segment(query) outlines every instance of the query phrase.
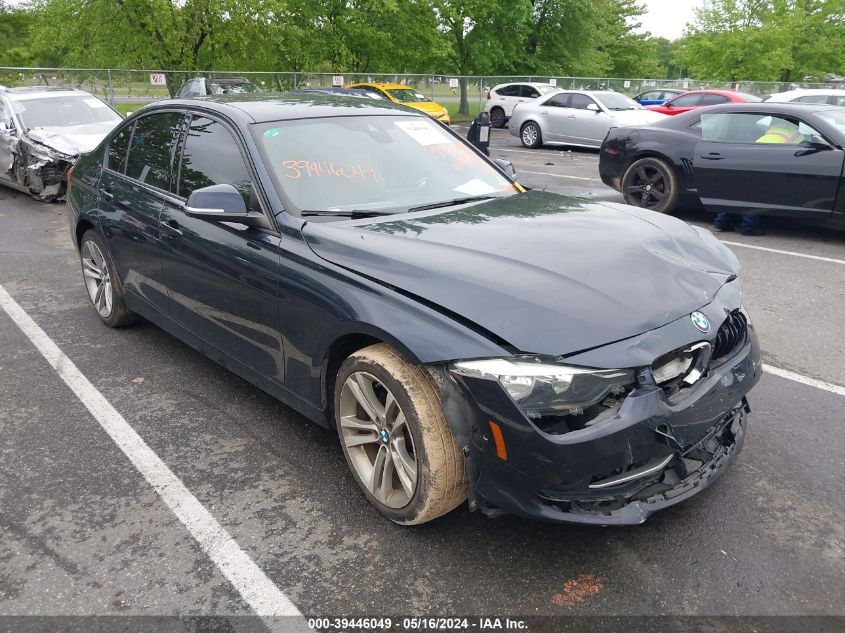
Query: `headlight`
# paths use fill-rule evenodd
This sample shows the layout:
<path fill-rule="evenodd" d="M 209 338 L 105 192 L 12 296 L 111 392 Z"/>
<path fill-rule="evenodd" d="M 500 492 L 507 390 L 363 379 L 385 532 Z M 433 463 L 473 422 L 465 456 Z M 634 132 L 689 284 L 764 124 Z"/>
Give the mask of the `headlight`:
<path fill-rule="evenodd" d="M 626 387 L 634 382 L 633 370 L 609 370 L 593 369 L 543 362 L 538 359 L 532 360 L 488 359 L 457 362 L 452 365 L 451 370 L 461 375 L 496 379 L 515 401 L 530 414 L 552 414 L 561 415 L 582 413 L 585 408 L 602 402 L 608 395 L 625 393 Z"/>

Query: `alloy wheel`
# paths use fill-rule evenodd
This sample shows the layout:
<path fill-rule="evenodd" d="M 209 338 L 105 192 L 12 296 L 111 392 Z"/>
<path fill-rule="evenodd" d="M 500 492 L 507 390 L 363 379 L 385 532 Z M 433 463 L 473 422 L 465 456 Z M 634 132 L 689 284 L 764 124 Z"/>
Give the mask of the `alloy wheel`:
<path fill-rule="evenodd" d="M 538 130 L 535 125 L 529 124 L 524 127 L 522 131 L 522 141 L 524 145 L 528 146 L 532 146 L 536 144 L 538 137 Z"/>
<path fill-rule="evenodd" d="M 112 285 L 108 264 L 102 252 L 94 241 L 88 240 L 83 245 L 81 251 L 81 260 L 84 279 L 90 300 L 97 311 L 103 318 L 107 318 L 111 315 L 113 298 Z"/>
<path fill-rule="evenodd" d="M 339 404 L 341 438 L 350 461 L 358 476 L 370 493 L 381 503 L 390 508 L 401 508 L 409 504 L 413 498 L 417 485 L 418 462 L 413 439 L 406 417 L 393 393 L 378 378 L 367 372 L 360 371 L 350 374 L 342 387 Z"/>
<path fill-rule="evenodd" d="M 667 189 L 667 177 L 658 167 L 651 165 L 642 165 L 636 168 L 628 185 L 624 187 L 624 194 L 627 202 L 645 208 L 653 208 L 659 206 L 670 192 Z"/>

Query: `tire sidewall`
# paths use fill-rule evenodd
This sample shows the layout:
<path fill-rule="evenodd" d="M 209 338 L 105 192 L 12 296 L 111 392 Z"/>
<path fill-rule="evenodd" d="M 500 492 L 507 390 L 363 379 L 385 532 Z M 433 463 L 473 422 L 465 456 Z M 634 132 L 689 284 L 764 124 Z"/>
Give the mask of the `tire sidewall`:
<path fill-rule="evenodd" d="M 505 127 L 507 118 L 505 114 L 503 109 L 499 107 L 495 107 L 490 111 L 491 123 L 494 128 L 500 129 Z M 497 116 L 501 117 L 500 121 L 497 124 Z"/>
<path fill-rule="evenodd" d="M 419 421 L 419 415 L 412 401 L 403 385 L 378 363 L 373 362 L 369 359 L 353 354 L 341 366 L 336 377 L 333 400 L 335 424 L 344 457 L 355 481 L 369 502 L 386 517 L 397 523 L 404 523 L 413 521 L 425 506 L 431 471 Z M 344 443 L 340 425 L 339 407 L 342 388 L 346 380 L 352 373 L 362 371 L 372 374 L 392 392 L 405 416 L 414 444 L 414 449 L 417 462 L 417 485 L 411 500 L 405 507 L 399 509 L 387 507 L 371 494 L 355 469 Z"/>
<path fill-rule="evenodd" d="M 88 301 L 89 305 L 103 322 L 110 327 L 114 327 L 118 325 L 120 308 L 122 304 L 122 299 L 118 290 L 120 283 L 112 259 L 106 246 L 105 241 L 94 229 L 89 229 L 83 235 L 79 249 L 80 265 L 82 268 L 82 252 L 84 244 L 89 241 L 95 243 L 102 254 L 108 267 L 111 280 L 112 306 L 112 310 L 107 318 L 102 316 L 97 310 L 89 296 Z M 86 297 L 88 295 L 86 287 Z"/>
<path fill-rule="evenodd" d="M 673 169 L 664 161 L 655 157 L 644 157 L 633 162 L 624 173 L 621 184 L 622 189 L 626 204 L 658 213 L 670 213 L 676 208 L 679 195 L 678 186 L 678 182 Z M 630 177 L 637 168 L 642 166 L 650 166 L 660 170 L 663 175 L 664 181 L 673 189 L 666 194 L 663 201 L 655 207 L 649 208 L 628 200 L 624 193 L 625 188 L 628 186 Z"/>

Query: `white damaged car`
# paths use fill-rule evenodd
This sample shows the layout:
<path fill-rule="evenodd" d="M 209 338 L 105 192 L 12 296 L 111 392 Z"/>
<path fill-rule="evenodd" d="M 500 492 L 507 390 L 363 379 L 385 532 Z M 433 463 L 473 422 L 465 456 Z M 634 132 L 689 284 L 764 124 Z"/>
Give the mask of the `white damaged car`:
<path fill-rule="evenodd" d="M 599 148 L 610 129 L 616 127 L 647 125 L 663 119 L 666 115 L 648 110 L 625 95 L 611 91 L 562 91 L 518 105 L 513 112 L 509 125 L 510 134 L 519 137 L 524 147 L 537 148 L 545 144 Z"/>
<path fill-rule="evenodd" d="M 102 100 L 85 91 L 52 87 L 33 87 L 11 88 L 0 87 L 0 183 L 27 193 L 40 200 L 51 201 L 63 198 L 65 194 L 67 171 L 81 154 L 93 150 L 122 119 L 121 115 Z"/>

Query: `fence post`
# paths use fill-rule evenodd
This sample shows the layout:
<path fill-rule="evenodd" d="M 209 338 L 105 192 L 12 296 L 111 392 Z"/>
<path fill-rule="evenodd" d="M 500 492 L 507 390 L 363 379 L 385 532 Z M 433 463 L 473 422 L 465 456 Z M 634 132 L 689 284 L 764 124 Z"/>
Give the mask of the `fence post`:
<path fill-rule="evenodd" d="M 108 83 L 108 101 L 109 105 L 114 106 L 114 95 L 112 79 L 111 69 L 107 69 Z"/>

